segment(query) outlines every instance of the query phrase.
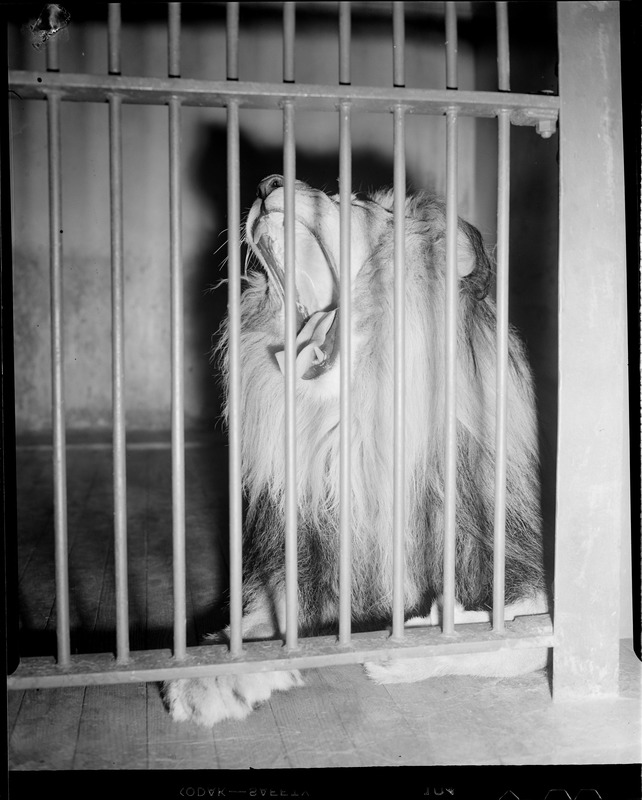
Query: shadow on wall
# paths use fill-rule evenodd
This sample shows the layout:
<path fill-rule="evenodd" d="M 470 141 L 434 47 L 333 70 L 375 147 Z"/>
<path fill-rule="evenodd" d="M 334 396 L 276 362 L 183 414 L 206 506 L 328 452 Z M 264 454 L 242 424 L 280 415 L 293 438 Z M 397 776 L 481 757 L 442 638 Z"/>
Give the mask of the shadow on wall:
<path fill-rule="evenodd" d="M 227 290 L 224 282 L 227 277 L 227 241 L 226 228 L 222 227 L 207 238 L 195 259 L 193 289 L 193 296 L 186 299 L 186 306 L 194 309 L 195 315 L 190 322 L 197 341 L 207 341 L 210 336 L 214 347 L 218 338 L 217 333 L 227 310 Z M 205 126 L 200 136 L 201 144 L 194 152 L 188 178 L 212 213 L 214 219 L 226 220 L 227 198 L 227 136 L 225 126 Z M 240 190 L 242 223 L 255 198 L 257 186 L 261 179 L 270 174 L 283 172 L 283 152 L 281 147 L 257 147 L 246 135 L 240 134 Z M 297 152 L 296 163 L 297 178 L 331 193 L 338 190 L 339 161 L 336 153 L 308 155 Z M 382 157 L 379 152 L 364 150 L 353 153 L 352 168 L 354 190 L 391 185 L 393 172 L 392 160 Z M 204 418 L 219 420 L 216 430 L 221 430 L 222 390 L 215 365 L 203 358 L 203 365 L 196 390 L 203 399 L 203 405 L 207 410 Z"/>

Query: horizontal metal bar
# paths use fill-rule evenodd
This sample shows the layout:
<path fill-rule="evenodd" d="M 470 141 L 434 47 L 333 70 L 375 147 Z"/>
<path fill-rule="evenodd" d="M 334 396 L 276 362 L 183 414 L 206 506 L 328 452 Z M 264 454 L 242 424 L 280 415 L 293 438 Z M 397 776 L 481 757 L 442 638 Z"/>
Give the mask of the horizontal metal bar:
<path fill-rule="evenodd" d="M 502 637 L 493 632 L 488 623 L 459 625 L 453 635 L 445 636 L 437 627 L 407 628 L 403 640 L 393 642 L 389 631 L 353 634 L 350 647 L 338 645 L 335 635 L 300 639 L 297 651 L 289 651 L 280 640 L 246 643 L 243 660 L 231 656 L 226 645 L 209 645 L 188 648 L 185 657 L 177 662 L 168 650 L 134 651 L 127 665 L 118 664 L 112 654 L 73 655 L 69 667 L 59 667 L 53 658 L 26 658 L 8 679 L 8 687 L 13 690 L 118 683 L 134 683 L 225 674 L 234 674 L 361 663 L 399 657 L 424 657 L 547 647 L 554 646 L 553 626 L 548 614 L 517 618 L 508 624 Z"/>
<path fill-rule="evenodd" d="M 560 101 L 557 96 L 496 92 L 403 88 L 245 82 L 97 75 L 19 71 L 10 71 L 8 88 L 21 99 L 44 99 L 48 93 L 57 92 L 62 100 L 106 102 L 110 94 L 118 93 L 126 103 L 167 105 L 174 96 L 187 106 L 226 106 L 230 98 L 237 98 L 241 108 L 281 108 L 286 101 L 293 101 L 298 109 L 339 111 L 341 102 L 351 100 L 355 111 L 392 112 L 396 106 L 403 105 L 411 113 L 445 114 L 449 108 L 456 108 L 459 114 L 483 117 L 496 117 L 501 109 L 509 110 L 512 123 L 516 125 L 536 125 L 543 120 L 557 121 Z"/>

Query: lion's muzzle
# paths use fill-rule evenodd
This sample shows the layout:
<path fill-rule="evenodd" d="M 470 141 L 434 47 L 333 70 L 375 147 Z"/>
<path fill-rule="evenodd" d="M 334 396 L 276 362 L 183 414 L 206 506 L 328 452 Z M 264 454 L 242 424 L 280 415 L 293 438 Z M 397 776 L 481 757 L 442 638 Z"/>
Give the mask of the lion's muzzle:
<path fill-rule="evenodd" d="M 326 195 L 297 180 L 295 187 L 295 272 L 297 303 L 297 350 L 296 369 L 297 377 L 307 380 L 318 378 L 334 364 L 338 353 L 338 279 L 336 246 L 328 231 L 338 226 L 338 214 L 335 206 Z M 270 175 L 259 182 L 257 189 L 257 196 L 247 220 L 247 243 L 267 273 L 269 290 L 283 308 L 285 302 L 284 181 L 281 175 Z M 275 355 L 279 368 L 284 369 L 284 351 L 277 351 Z"/>

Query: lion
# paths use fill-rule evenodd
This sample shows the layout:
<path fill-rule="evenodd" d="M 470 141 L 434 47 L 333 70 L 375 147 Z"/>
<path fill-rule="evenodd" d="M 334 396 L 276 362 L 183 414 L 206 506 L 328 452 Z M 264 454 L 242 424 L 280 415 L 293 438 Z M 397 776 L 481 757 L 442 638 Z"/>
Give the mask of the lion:
<path fill-rule="evenodd" d="M 296 438 L 299 633 L 305 637 L 337 630 L 339 586 L 339 355 L 341 348 L 339 332 L 339 198 L 295 181 L 296 287 L 297 291 Z M 262 180 L 245 226 L 246 242 L 257 268 L 248 271 L 241 301 L 241 469 L 247 508 L 244 530 L 243 637 L 252 639 L 284 637 L 285 458 L 284 453 L 284 180 L 276 174 Z M 351 605 L 353 630 L 372 630 L 389 625 L 392 611 L 393 447 L 393 193 L 387 190 L 351 196 L 351 247 L 352 545 Z M 404 593 L 405 619 L 439 623 L 443 577 L 445 393 L 445 204 L 432 194 L 408 195 L 405 205 L 406 328 L 405 443 L 406 507 Z M 496 378 L 495 305 L 489 294 L 492 264 L 476 227 L 458 220 L 457 419 L 456 622 L 488 620 L 493 605 L 493 529 Z M 506 618 L 547 611 L 539 495 L 539 467 L 533 382 L 524 347 L 512 326 L 509 330 L 507 396 L 507 476 L 505 588 Z M 211 726 L 224 718 L 242 719 L 274 692 L 304 684 L 300 672 L 294 670 L 170 681 L 162 692 L 173 718 Z M 368 675 L 377 682 L 411 682 L 442 674 L 515 675 L 546 667 L 546 648 L 486 653 L 393 659 L 365 664 Z M 228 373 L 227 332 L 224 324 L 218 353 L 225 383 Z"/>

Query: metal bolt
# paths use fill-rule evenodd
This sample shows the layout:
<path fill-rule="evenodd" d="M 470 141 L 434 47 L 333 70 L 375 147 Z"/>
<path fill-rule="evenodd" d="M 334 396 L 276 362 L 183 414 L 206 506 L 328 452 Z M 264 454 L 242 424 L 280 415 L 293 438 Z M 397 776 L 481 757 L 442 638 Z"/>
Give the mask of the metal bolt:
<path fill-rule="evenodd" d="M 556 128 L 556 124 L 555 120 L 547 119 L 541 119 L 537 121 L 536 128 L 537 133 L 541 136 L 546 139 L 551 137 L 555 132 Z"/>

